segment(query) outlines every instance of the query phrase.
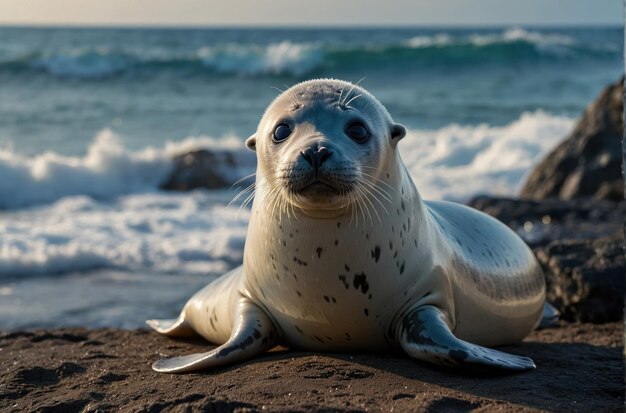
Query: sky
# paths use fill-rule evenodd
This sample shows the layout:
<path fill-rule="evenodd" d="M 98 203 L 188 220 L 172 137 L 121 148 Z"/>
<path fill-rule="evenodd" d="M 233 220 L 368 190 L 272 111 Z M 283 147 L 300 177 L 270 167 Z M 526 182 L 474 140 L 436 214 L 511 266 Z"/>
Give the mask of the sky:
<path fill-rule="evenodd" d="M 0 0 L 0 24 L 25 25 L 72 25 L 213 26 L 302 26 L 381 25 L 385 26 L 404 25 L 428 26 L 435 25 L 623 25 L 624 17 L 622 0 L 377 0 L 160 0 Z"/>

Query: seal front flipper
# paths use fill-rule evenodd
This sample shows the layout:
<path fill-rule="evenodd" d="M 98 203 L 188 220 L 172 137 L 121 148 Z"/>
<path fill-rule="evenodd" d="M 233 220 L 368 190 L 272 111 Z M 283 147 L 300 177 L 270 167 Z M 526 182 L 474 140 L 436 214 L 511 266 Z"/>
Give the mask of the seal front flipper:
<path fill-rule="evenodd" d="M 222 345 L 208 352 L 159 360 L 151 366 L 155 371 L 167 373 L 183 373 L 235 363 L 250 358 L 275 346 L 277 337 L 276 330 L 270 318 L 255 304 L 249 298 L 241 297 L 236 306 L 235 321 L 230 339 Z"/>
<path fill-rule="evenodd" d="M 446 366 L 473 367 L 480 366 L 490 368 L 519 371 L 534 369 L 536 366 L 530 358 L 509 354 L 466 342 L 457 338 L 453 335 L 445 321 L 445 315 L 436 307 L 427 305 L 409 311 L 400 321 L 397 327 L 396 336 L 403 350 L 415 359 Z"/>

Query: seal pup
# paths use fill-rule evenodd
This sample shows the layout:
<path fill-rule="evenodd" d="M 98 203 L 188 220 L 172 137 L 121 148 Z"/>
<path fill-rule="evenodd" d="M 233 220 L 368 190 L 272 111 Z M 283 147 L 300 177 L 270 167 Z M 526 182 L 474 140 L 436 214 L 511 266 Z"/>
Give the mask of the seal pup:
<path fill-rule="evenodd" d="M 337 80 L 322 79 L 303 82 L 283 92 L 271 103 L 246 145 L 257 153 L 258 161 L 254 197 L 242 265 L 210 283 L 188 301 L 177 320 L 147 320 L 157 332 L 173 337 L 199 334 L 218 347 L 207 352 L 158 360 L 152 367 L 158 372 L 181 373 L 225 365 L 251 358 L 279 344 L 312 351 L 383 351 L 397 346 L 417 360 L 448 366 L 486 367 L 518 371 L 536 367 L 530 358 L 506 353 L 486 347 L 519 342 L 539 324 L 544 306 L 545 284 L 541 269 L 529 247 L 512 231 L 494 218 L 465 206 L 448 202 L 422 200 L 399 154 L 397 145 L 407 132 L 370 93 L 357 85 Z"/>

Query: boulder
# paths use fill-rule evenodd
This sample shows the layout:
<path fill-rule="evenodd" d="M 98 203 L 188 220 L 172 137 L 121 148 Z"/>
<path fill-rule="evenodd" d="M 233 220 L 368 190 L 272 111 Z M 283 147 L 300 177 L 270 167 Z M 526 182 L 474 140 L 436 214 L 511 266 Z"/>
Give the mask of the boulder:
<path fill-rule="evenodd" d="M 168 177 L 159 187 L 165 190 L 186 191 L 201 188 L 211 189 L 228 187 L 232 183 L 225 177 L 220 172 L 224 165 L 235 168 L 235 160 L 231 153 L 226 152 L 220 156 L 210 151 L 204 149 L 189 152 L 178 155 L 173 158 L 173 168 Z"/>
<path fill-rule="evenodd" d="M 596 201 L 590 199 L 565 201 L 556 199 L 542 201 L 522 200 L 481 196 L 470 201 L 469 205 L 499 219 L 518 233 L 529 244 L 543 267 L 547 286 L 547 300 L 560 311 L 564 320 L 599 323 L 619 320 L 623 318 L 626 269 L 624 254 L 624 215 L 626 211 L 626 202 Z"/>
<path fill-rule="evenodd" d="M 588 197 L 596 199 L 607 199 L 618 200 L 624 198 L 624 182 L 621 169 L 622 160 L 623 110 L 623 89 L 624 78 L 605 88 L 597 99 L 588 106 L 570 135 L 559 145 L 530 173 L 519 195 L 524 198 L 543 199 L 554 197 L 567 200 Z"/>

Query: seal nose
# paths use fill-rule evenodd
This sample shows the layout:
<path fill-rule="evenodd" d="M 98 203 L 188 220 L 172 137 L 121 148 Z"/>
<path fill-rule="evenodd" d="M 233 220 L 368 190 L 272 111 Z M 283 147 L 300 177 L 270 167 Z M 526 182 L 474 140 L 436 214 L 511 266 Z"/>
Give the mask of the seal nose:
<path fill-rule="evenodd" d="M 317 170 L 332 154 L 330 150 L 325 147 L 321 146 L 322 147 L 317 146 L 313 147 L 310 147 L 302 151 L 302 155 L 305 160 L 313 167 Z"/>

